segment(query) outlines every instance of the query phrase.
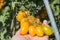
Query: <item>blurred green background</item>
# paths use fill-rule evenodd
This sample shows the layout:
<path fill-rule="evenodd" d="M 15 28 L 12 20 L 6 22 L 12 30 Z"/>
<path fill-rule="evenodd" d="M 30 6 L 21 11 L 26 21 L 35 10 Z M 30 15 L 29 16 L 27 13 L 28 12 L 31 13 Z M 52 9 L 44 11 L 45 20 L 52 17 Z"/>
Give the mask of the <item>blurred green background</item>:
<path fill-rule="evenodd" d="M 50 20 L 49 20 L 48 15 L 42 12 L 41 12 L 41 9 L 42 11 L 46 11 L 46 9 L 44 9 L 45 7 L 44 6 L 43 0 L 0 0 L 0 40 L 11 40 L 12 37 L 19 28 L 19 22 L 16 20 L 16 15 L 17 15 L 18 11 L 24 11 L 24 10 L 27 10 L 31 12 L 31 14 L 33 14 L 36 17 L 38 16 L 38 13 L 40 13 L 40 14 L 44 14 L 43 16 L 44 16 L 44 18 L 42 16 L 40 20 L 42 20 L 42 21 L 45 20 L 45 19 L 48 20 L 48 22 L 50 24 Z M 50 3 L 51 9 L 52 11 L 60 34 L 60 0 L 49 0 L 49 3 Z M 54 34 L 52 36 L 50 36 L 49 40 L 57 40 L 55 39 Z M 44 16 L 44 15 L 47 15 L 47 16 Z"/>

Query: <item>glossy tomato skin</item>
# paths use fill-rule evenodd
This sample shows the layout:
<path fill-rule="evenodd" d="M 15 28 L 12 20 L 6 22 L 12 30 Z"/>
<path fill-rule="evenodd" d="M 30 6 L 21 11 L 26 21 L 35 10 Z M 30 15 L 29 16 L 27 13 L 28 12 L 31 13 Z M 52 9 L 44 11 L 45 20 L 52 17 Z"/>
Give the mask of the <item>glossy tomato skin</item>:
<path fill-rule="evenodd" d="M 29 25 L 29 24 L 28 20 L 24 18 L 24 20 L 23 18 L 20 24 L 20 33 L 23 34 L 23 35 L 28 33 Z"/>
<path fill-rule="evenodd" d="M 27 18 L 23 18 L 20 23 L 22 26 L 25 22 L 28 26 L 29 22 Z"/>
<path fill-rule="evenodd" d="M 19 11 L 16 17 L 17 21 L 19 21 L 20 22 L 23 17 L 23 12 L 21 11 Z"/>
<path fill-rule="evenodd" d="M 27 26 L 24 22 L 25 25 L 24 26 L 20 28 L 20 34 L 24 35 L 28 33 L 29 26 Z"/>
<path fill-rule="evenodd" d="M 29 35 L 31 36 L 35 36 L 36 32 L 35 34 L 35 27 L 34 26 L 30 26 L 29 29 Z"/>
<path fill-rule="evenodd" d="M 53 34 L 52 28 L 50 27 L 43 27 L 45 34 L 48 35 L 48 36 Z"/>
<path fill-rule="evenodd" d="M 19 11 L 16 17 L 17 21 L 21 22 L 21 21 L 25 16 L 26 18 L 26 15 L 23 11 Z"/>
<path fill-rule="evenodd" d="M 44 25 L 42 26 L 45 34 L 49 36 L 53 34 L 53 31 L 51 27 L 49 26 Z"/>
<path fill-rule="evenodd" d="M 44 35 L 44 31 L 43 31 L 42 27 L 36 27 L 36 34 L 37 36 L 42 37 Z"/>

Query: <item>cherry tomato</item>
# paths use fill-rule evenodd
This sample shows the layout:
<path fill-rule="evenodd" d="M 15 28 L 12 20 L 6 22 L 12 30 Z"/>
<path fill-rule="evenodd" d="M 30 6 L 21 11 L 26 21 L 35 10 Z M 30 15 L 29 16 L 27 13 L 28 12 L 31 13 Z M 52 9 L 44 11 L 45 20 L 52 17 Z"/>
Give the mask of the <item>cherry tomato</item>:
<path fill-rule="evenodd" d="M 30 26 L 29 29 L 29 35 L 31 36 L 35 36 L 36 32 L 35 34 L 35 27 L 34 26 Z"/>

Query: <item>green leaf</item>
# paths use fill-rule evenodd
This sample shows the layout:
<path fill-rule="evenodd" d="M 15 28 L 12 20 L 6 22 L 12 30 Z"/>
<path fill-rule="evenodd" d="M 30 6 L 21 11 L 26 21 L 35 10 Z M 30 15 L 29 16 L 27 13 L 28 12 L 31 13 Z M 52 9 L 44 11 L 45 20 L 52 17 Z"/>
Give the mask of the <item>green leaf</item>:
<path fill-rule="evenodd" d="M 21 5 L 20 10 L 24 11 L 26 9 L 24 8 L 26 7 L 22 6 Z"/>
<path fill-rule="evenodd" d="M 2 30 L 0 34 L 1 40 L 6 40 L 4 38 L 4 34 L 8 31 L 5 29 L 3 30 Z"/>

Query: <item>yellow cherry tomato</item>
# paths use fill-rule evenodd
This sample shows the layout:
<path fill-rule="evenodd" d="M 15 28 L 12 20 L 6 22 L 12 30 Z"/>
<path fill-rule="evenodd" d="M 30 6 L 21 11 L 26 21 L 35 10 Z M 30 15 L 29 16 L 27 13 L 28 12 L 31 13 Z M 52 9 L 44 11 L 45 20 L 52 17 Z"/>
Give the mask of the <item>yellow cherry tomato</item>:
<path fill-rule="evenodd" d="M 49 36 L 53 34 L 53 31 L 51 27 L 44 25 L 42 26 L 45 34 Z"/>
<path fill-rule="evenodd" d="M 29 35 L 31 36 L 35 36 L 36 32 L 35 34 L 35 27 L 34 26 L 30 26 L 29 29 Z"/>
<path fill-rule="evenodd" d="M 40 27 L 36 27 L 36 35 L 40 37 L 42 37 L 44 35 L 44 31 L 43 31 L 42 27 L 38 26 Z"/>

